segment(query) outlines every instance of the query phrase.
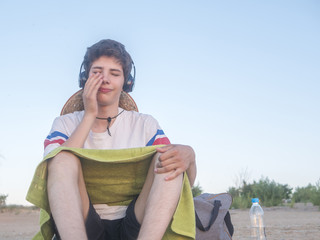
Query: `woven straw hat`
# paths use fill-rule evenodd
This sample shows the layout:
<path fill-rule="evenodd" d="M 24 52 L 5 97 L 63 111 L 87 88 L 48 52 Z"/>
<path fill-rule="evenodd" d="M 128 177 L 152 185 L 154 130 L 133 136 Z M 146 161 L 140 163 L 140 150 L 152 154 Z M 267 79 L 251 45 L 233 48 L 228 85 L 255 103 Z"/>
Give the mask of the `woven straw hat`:
<path fill-rule="evenodd" d="M 64 115 L 76 111 L 80 111 L 84 110 L 84 107 L 82 97 L 83 90 L 81 89 L 72 95 L 67 101 L 63 107 L 61 111 L 60 115 Z M 137 111 L 138 113 L 138 109 L 136 104 L 132 97 L 127 93 L 123 91 L 122 91 L 120 96 L 119 107 L 120 107 L 128 111 Z"/>

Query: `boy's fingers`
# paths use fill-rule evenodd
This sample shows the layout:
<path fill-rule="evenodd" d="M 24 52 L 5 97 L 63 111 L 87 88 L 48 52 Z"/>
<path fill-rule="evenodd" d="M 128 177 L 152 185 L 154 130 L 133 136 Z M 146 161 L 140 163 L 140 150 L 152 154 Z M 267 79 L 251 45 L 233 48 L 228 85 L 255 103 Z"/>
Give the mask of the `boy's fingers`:
<path fill-rule="evenodd" d="M 175 178 L 184 171 L 183 170 L 183 169 L 177 165 L 175 164 L 171 164 L 167 166 L 158 167 L 158 165 L 157 164 L 157 168 L 155 168 L 154 172 L 158 174 L 169 173 L 167 172 L 173 171 L 173 173 L 169 174 L 166 178 L 166 180 L 171 180 Z"/>
<path fill-rule="evenodd" d="M 170 143 L 170 145 L 167 145 L 162 147 L 156 148 L 157 152 L 163 153 L 171 149 L 173 147 Z"/>
<path fill-rule="evenodd" d="M 178 167 L 175 164 L 163 165 L 163 162 L 160 162 L 156 164 L 155 172 L 158 173 L 165 173 L 171 171 L 176 168 Z"/>

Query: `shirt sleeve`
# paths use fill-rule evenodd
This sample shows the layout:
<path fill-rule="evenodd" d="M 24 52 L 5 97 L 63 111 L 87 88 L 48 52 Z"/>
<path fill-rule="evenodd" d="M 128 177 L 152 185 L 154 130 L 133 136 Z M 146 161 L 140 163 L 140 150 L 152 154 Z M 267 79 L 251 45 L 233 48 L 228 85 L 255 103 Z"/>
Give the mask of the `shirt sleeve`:
<path fill-rule="evenodd" d="M 150 134 L 151 132 L 151 137 L 147 143 L 146 146 L 159 145 L 166 145 L 170 144 L 170 141 L 161 128 L 159 124 L 156 119 L 152 118 L 151 119 L 149 129 Z"/>
<path fill-rule="evenodd" d="M 51 129 L 50 132 L 46 138 L 44 142 L 44 156 L 45 156 L 53 150 L 58 147 L 62 145 L 69 137 L 66 129 L 61 118 L 57 117 L 54 121 Z"/>

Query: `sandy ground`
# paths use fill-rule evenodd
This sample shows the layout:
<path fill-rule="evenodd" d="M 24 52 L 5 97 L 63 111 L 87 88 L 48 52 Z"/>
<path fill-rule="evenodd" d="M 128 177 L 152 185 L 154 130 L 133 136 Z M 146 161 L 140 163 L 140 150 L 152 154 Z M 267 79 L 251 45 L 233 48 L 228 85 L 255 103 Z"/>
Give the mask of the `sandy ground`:
<path fill-rule="evenodd" d="M 280 207 L 264 208 L 264 219 L 266 227 L 266 235 L 268 240 L 320 240 L 320 214 L 319 207 L 315 207 L 303 204 L 296 204 L 294 208 L 286 207 Z M 250 232 L 250 225 L 249 210 L 230 210 L 235 232 L 232 240 L 249 240 Z"/>
<path fill-rule="evenodd" d="M 29 240 L 38 232 L 39 228 L 39 210 L 23 209 L 16 209 L 4 210 L 0 211 L 0 240 Z"/>
<path fill-rule="evenodd" d="M 294 208 L 282 207 L 264 208 L 265 212 L 265 217 L 267 240 L 320 240 L 320 212 L 318 207 L 302 204 L 297 204 Z M 12 209 L 10 210 L 3 210 L 0 213 L 0 240 L 30 240 L 39 229 L 38 223 L 39 215 L 39 210 L 23 209 Z M 249 210 L 230 210 L 231 216 L 235 231 L 233 238 L 235 240 L 249 240 L 250 229 L 249 226 Z"/>

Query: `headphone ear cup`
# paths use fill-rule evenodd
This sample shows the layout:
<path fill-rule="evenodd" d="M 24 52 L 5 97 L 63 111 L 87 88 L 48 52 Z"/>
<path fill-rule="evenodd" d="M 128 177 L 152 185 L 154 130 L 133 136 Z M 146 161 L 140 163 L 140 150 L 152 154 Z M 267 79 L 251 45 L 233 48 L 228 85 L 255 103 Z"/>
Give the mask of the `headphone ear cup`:
<path fill-rule="evenodd" d="M 123 87 L 123 91 L 128 92 L 126 93 L 132 92 L 134 84 L 134 79 L 131 74 L 130 74 L 128 78 Z"/>
<path fill-rule="evenodd" d="M 85 84 L 87 80 L 86 72 L 84 71 L 80 73 L 79 76 L 79 86 L 80 88 L 84 88 Z"/>

